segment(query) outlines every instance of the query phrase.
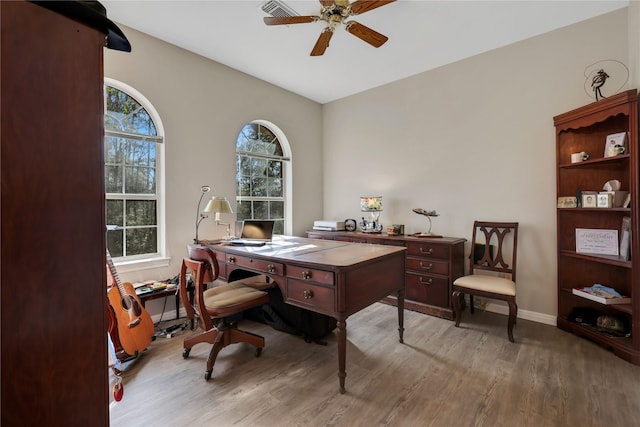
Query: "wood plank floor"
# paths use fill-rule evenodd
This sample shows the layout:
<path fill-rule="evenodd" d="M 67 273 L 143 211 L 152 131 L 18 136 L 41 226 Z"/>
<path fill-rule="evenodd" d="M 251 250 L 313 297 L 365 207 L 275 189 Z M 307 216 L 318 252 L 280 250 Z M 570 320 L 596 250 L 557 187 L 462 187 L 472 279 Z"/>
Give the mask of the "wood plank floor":
<path fill-rule="evenodd" d="M 209 344 L 194 346 L 188 359 L 182 359 L 182 340 L 191 330 L 171 339 L 157 338 L 140 358 L 126 364 L 123 374 L 124 394 L 122 401 L 110 405 L 111 426 L 419 426 L 637 426 L 640 421 L 640 369 L 592 343 L 551 326 L 519 319 L 514 331 L 516 344 L 508 342 L 505 316 L 478 310 L 472 315 L 465 310 L 460 328 L 455 328 L 453 322 L 409 311 L 405 311 L 405 344 L 398 343 L 396 308 L 378 303 L 348 318 L 346 394 L 339 394 L 337 374 L 337 345 L 335 333 L 329 336 L 327 346 L 306 343 L 301 338 L 278 332 L 263 324 L 244 321 L 240 327 L 266 337 L 266 346 L 260 358 L 254 358 L 253 348 L 243 343 L 227 347 L 219 354 L 210 382 L 203 379 Z"/>

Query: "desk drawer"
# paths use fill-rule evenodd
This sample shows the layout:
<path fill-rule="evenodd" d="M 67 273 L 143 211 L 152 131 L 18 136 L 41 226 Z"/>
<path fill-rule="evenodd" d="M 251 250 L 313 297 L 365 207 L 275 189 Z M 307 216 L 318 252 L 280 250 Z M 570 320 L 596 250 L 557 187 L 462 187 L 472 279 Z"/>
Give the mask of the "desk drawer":
<path fill-rule="evenodd" d="M 334 273 L 330 271 L 312 269 L 295 266 L 288 266 L 287 273 L 287 277 L 321 284 L 333 286 L 334 284 Z"/>
<path fill-rule="evenodd" d="M 448 274 L 448 262 L 427 258 L 419 258 L 407 257 L 406 262 L 406 266 L 407 270 L 412 270 L 424 274 L 435 274 L 447 276 Z"/>
<path fill-rule="evenodd" d="M 226 254 L 226 263 L 232 265 L 271 275 L 280 276 L 284 276 L 284 269 L 283 264 L 245 257 L 233 254 Z"/>
<path fill-rule="evenodd" d="M 316 311 L 328 313 L 335 312 L 336 308 L 335 299 L 335 288 L 322 286 L 318 285 L 302 280 L 288 278 L 287 280 L 285 301 Z"/>
<path fill-rule="evenodd" d="M 448 278 L 442 278 L 426 275 L 407 273 L 405 276 L 405 290 L 407 299 L 416 301 L 436 306 L 445 307 L 449 307 L 450 292 L 449 291 L 449 282 Z"/>
<path fill-rule="evenodd" d="M 407 252 L 409 256 L 425 257 L 448 260 L 449 256 L 449 246 L 444 246 L 436 245 L 426 242 L 424 243 L 409 243 L 407 246 Z"/>

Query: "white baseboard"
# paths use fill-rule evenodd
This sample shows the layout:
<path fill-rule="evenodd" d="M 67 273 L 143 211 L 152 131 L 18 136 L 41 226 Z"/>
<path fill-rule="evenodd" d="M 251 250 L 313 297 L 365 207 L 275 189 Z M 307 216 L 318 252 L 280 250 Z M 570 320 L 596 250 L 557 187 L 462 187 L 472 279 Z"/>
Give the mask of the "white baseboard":
<path fill-rule="evenodd" d="M 556 326 L 557 318 L 556 316 L 525 310 L 518 309 L 518 317 L 523 319 L 545 324 Z M 479 308 L 491 312 L 508 315 L 508 307 L 506 304 L 502 304 L 495 302 L 486 302 L 486 304 L 475 304 Z M 474 300 L 478 300 L 477 296 Z"/>

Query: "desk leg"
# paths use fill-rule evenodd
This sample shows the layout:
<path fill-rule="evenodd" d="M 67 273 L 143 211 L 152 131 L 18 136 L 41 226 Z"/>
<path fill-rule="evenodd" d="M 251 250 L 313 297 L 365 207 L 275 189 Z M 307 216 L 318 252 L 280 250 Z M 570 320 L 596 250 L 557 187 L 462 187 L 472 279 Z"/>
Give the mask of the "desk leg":
<path fill-rule="evenodd" d="M 338 375 L 340 386 L 340 393 L 343 394 L 345 393 L 346 363 L 346 319 L 339 318 L 337 321 L 338 355 L 339 369 Z"/>
<path fill-rule="evenodd" d="M 398 327 L 399 335 L 399 342 L 403 344 L 404 320 L 404 301 L 405 293 L 404 289 L 400 289 L 397 293 L 397 299 L 398 317 L 398 321 L 399 329 Z"/>

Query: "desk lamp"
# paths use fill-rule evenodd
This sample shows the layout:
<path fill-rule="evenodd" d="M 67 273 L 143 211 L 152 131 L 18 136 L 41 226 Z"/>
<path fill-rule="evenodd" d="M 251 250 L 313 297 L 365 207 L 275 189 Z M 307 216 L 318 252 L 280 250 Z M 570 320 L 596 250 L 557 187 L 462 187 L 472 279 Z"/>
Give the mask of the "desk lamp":
<path fill-rule="evenodd" d="M 429 222 L 429 226 L 426 233 L 423 232 L 415 234 L 419 237 L 441 237 L 443 236 L 432 234 L 431 232 L 432 224 L 431 217 L 436 217 L 440 215 L 438 214 L 437 214 L 435 210 L 431 210 L 429 211 L 419 208 L 414 208 L 413 211 L 415 213 L 426 216 Z"/>
<path fill-rule="evenodd" d="M 201 187 L 201 194 L 198 202 L 197 209 L 196 223 L 195 232 L 195 236 L 194 243 L 197 245 L 199 241 L 198 236 L 198 232 L 199 226 L 203 219 L 207 218 L 208 216 L 203 213 L 201 213 L 200 208 L 201 202 L 205 193 L 209 192 L 211 188 L 209 188 L 211 187 L 206 185 Z"/>
<path fill-rule="evenodd" d="M 227 225 L 226 240 L 228 240 L 231 238 L 231 223 L 220 223 L 220 214 L 223 213 L 228 214 L 233 212 L 231 208 L 230 204 L 226 197 L 213 197 L 208 203 L 205 208 L 203 212 L 209 213 L 214 211 L 215 215 L 216 226 Z"/>
<path fill-rule="evenodd" d="M 382 229 L 382 225 L 379 222 L 379 215 L 382 210 L 382 196 L 370 196 L 368 197 L 360 197 L 361 212 L 370 212 L 371 216 L 371 221 L 368 221 L 363 217 L 360 225 L 364 233 L 380 233 Z"/>

